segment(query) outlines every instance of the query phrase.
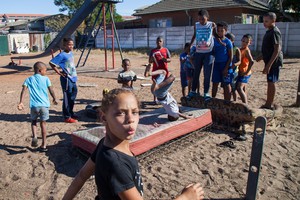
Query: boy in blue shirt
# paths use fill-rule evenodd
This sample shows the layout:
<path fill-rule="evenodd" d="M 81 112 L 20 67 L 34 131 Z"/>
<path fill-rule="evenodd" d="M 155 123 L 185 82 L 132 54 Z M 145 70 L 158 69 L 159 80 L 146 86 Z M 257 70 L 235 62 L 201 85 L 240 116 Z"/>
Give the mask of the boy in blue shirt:
<path fill-rule="evenodd" d="M 65 38 L 64 37 L 63 42 L 64 51 L 59 54 L 51 60 L 49 64 L 52 68 L 60 77 L 61 86 L 63 91 L 63 107 L 62 105 L 63 115 L 66 123 L 76 123 L 78 118 L 79 117 L 74 114 L 73 110 L 77 93 L 77 84 L 76 86 L 77 79 L 77 75 L 76 68 L 74 62 L 74 57 L 72 52 L 74 44 L 73 45 L 73 40 L 70 38 Z M 60 70 L 57 68 L 61 68 L 62 71 L 58 71 Z"/>
<path fill-rule="evenodd" d="M 225 36 L 227 32 L 227 24 L 224 22 L 219 22 L 221 23 L 217 23 L 217 34 L 215 38 L 214 39 L 214 51 L 215 59 L 212 77 L 213 86 L 212 89 L 212 97 L 216 97 L 216 96 L 218 89 L 219 83 L 221 83 L 224 90 L 224 99 L 228 101 L 230 101 L 231 97 L 231 88 L 232 76 L 233 70 L 231 64 L 232 64 L 233 56 L 233 46 L 231 41 L 227 38 Z"/>
<path fill-rule="evenodd" d="M 20 101 L 17 107 L 20 110 L 24 109 L 23 98 L 24 100 L 24 94 L 27 87 L 30 95 L 30 102 L 31 116 L 32 124 L 31 122 L 32 134 L 32 140 L 31 147 L 38 147 L 38 141 L 36 132 L 37 130 L 37 119 L 39 116 L 41 121 L 40 123 L 42 135 L 42 145 L 37 149 L 43 152 L 47 152 L 46 143 L 46 137 L 47 133 L 46 128 L 46 122 L 49 118 L 49 110 L 50 104 L 47 90 L 48 90 L 53 99 L 53 103 L 56 105 L 57 104 L 55 95 L 50 82 L 49 78 L 45 76 L 47 69 L 46 65 L 42 62 L 36 62 L 34 65 L 34 70 L 35 74 L 31 77 L 27 78 L 23 84 L 23 88 L 20 97 Z"/>

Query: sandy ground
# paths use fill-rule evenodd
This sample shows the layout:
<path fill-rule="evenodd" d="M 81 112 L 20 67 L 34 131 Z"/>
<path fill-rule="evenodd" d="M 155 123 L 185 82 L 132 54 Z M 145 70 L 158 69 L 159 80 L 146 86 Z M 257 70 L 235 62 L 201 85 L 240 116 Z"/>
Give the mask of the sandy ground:
<path fill-rule="evenodd" d="M 18 111 L 16 107 L 18 102 L 22 84 L 25 79 L 33 74 L 32 65 L 36 60 L 22 60 L 21 66 L 6 66 L 10 61 L 9 55 L 0 57 L 0 153 L 0 199 L 61 199 L 64 193 L 74 177 L 87 159 L 72 146 L 71 133 L 75 131 L 94 127 L 99 125 L 95 120 L 85 116 L 85 105 L 100 100 L 102 89 L 119 87 L 115 79 L 98 77 L 117 77 L 117 72 L 104 72 L 104 55 L 102 51 L 93 51 L 85 67 L 78 68 L 79 74 L 79 84 L 93 85 L 96 87 L 79 87 L 75 110 L 80 117 L 79 124 L 64 124 L 61 115 L 61 104 L 62 94 L 59 82 L 59 78 L 52 70 L 48 70 L 48 76 L 51 80 L 59 100 L 59 105 L 52 105 L 50 109 L 50 119 L 47 126 L 48 134 L 47 140 L 49 152 L 40 154 L 30 147 L 31 137 L 29 107 L 22 111 Z M 138 157 L 144 182 L 145 199 L 169 199 L 177 195 L 189 182 L 201 182 L 205 190 L 207 199 L 239 199 L 245 196 L 252 141 L 251 134 L 246 142 L 235 142 L 237 149 L 232 149 L 216 146 L 220 143 L 231 138 L 232 134 L 225 131 L 212 128 L 196 132 L 183 139 L 172 143 L 150 154 Z M 285 59 L 275 101 L 284 107 L 283 115 L 276 127 L 269 127 L 266 134 L 258 192 L 259 199 L 300 199 L 300 161 L 300 115 L 299 108 L 292 106 L 296 101 L 296 93 L 298 85 L 298 76 L 300 68 L 300 59 Z M 266 95 L 266 78 L 261 72 L 263 63 L 255 63 L 253 75 L 249 84 L 249 104 L 253 107 L 259 107 L 264 103 Z M 127 52 L 124 56 L 131 59 L 132 65 L 137 74 L 142 76 L 143 70 L 142 64 L 147 63 L 147 55 L 135 52 Z M 90 179 L 75 199 L 94 199 L 96 192 L 94 180 Z M 135 84 L 136 92 L 142 101 L 151 101 L 153 98 L 149 91 L 149 87 L 141 87 L 140 83 L 150 83 L 150 80 L 138 80 Z M 179 63 L 178 56 L 174 56 L 170 68 L 175 75 L 179 78 Z M 179 102 L 181 95 L 180 81 L 176 81 L 171 91 Z M 120 56 L 116 53 L 116 70 L 120 69 Z M 51 57 L 37 59 L 48 63 Z M 27 92 L 25 100 L 25 106 L 29 101 Z M 77 60 L 80 53 L 75 53 Z M 218 95 L 222 97 L 221 89 Z"/>

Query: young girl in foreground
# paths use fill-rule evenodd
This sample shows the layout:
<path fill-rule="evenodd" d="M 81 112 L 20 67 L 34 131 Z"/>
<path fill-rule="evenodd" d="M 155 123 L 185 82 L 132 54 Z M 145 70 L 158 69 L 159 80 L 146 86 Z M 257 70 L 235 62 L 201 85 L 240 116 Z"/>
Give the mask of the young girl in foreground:
<path fill-rule="evenodd" d="M 89 177 L 94 174 L 98 192 L 96 199 L 123 200 L 143 200 L 143 185 L 138 164 L 136 159 L 130 150 L 129 143 L 136 131 L 139 120 L 139 104 L 137 98 L 131 91 L 122 88 L 113 90 L 103 97 L 101 111 L 102 109 L 102 119 L 106 129 L 106 135 L 98 144 L 96 149 L 72 182 L 63 198 L 65 200 L 74 198 Z M 204 198 L 203 196 L 204 192 L 199 183 L 188 185 L 176 199 L 189 200 L 199 200 Z"/>

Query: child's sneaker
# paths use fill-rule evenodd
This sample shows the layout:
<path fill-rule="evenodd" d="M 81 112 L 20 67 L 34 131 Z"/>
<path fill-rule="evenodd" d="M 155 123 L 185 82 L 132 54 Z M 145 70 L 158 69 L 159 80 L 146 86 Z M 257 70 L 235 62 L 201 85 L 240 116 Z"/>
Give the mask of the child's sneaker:
<path fill-rule="evenodd" d="M 65 118 L 65 123 L 77 123 L 78 121 L 78 120 L 71 118 L 67 118 L 66 120 Z"/>
<path fill-rule="evenodd" d="M 204 93 L 204 97 L 203 95 L 204 99 L 210 99 L 211 97 L 208 93 Z"/>
<path fill-rule="evenodd" d="M 188 99 L 190 99 L 197 96 L 200 96 L 200 94 L 193 91 L 192 91 L 185 97 Z"/>

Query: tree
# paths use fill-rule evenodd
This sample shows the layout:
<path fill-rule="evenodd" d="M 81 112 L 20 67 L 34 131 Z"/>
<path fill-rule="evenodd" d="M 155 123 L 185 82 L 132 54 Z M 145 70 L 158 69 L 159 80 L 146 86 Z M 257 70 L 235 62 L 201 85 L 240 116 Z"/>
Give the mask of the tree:
<path fill-rule="evenodd" d="M 85 0 L 54 0 L 54 4 L 59 7 L 59 11 L 61 12 L 68 11 L 68 15 L 69 14 L 71 18 L 82 5 L 83 5 L 84 1 Z M 101 3 L 99 3 L 99 6 L 97 6 L 87 19 L 86 18 L 84 22 L 85 26 L 91 26 L 95 20 L 98 13 L 101 8 Z M 113 4 L 113 8 L 114 18 L 115 22 L 118 22 L 123 21 L 121 16 L 118 13 L 117 15 L 115 4 Z M 110 16 L 108 12 L 106 16 L 106 21 L 110 21 Z M 100 21 L 101 20 L 98 20 L 97 25 L 99 25 Z M 100 19 L 102 19 L 102 14 L 101 12 Z M 89 20 L 90 17 L 90 22 Z"/>
<path fill-rule="evenodd" d="M 300 21 L 300 1 L 298 0 L 271 0 L 270 3 L 270 8 L 276 12 L 276 11 L 280 13 L 289 21 L 296 22 L 296 21 Z"/>

